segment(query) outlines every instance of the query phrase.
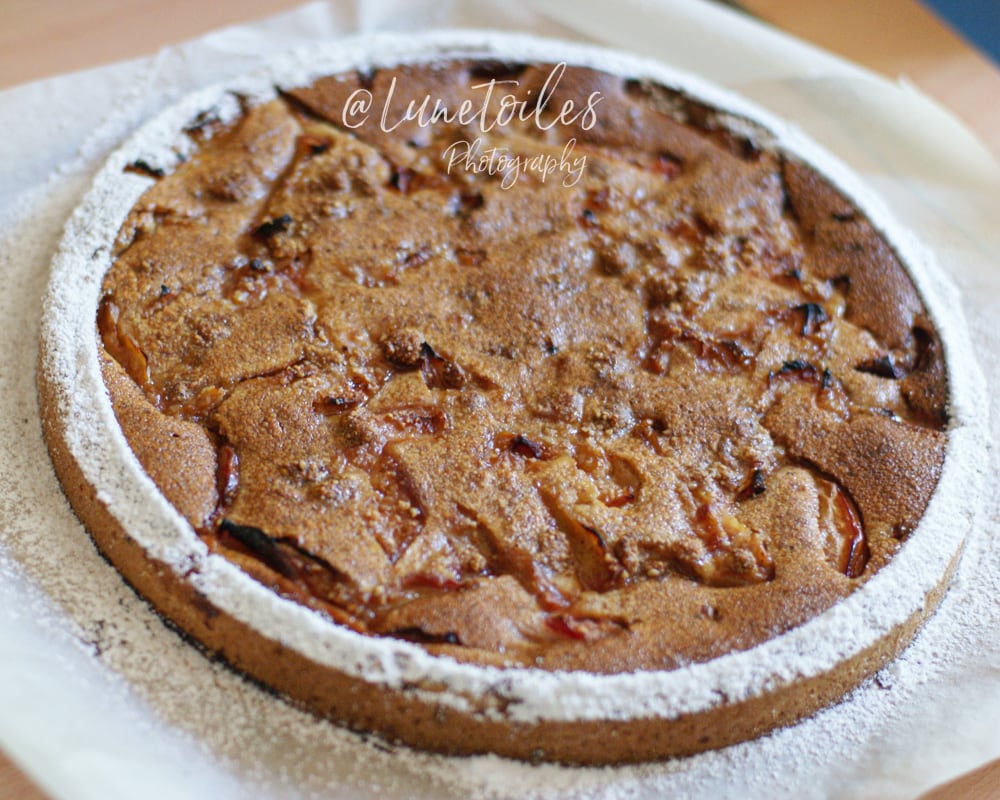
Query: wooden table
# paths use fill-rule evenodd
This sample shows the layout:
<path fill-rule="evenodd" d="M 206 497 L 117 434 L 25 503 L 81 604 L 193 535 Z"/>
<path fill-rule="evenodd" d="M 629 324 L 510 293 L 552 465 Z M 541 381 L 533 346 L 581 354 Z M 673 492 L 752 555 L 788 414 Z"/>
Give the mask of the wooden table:
<path fill-rule="evenodd" d="M 904 77 L 956 114 L 1000 159 L 1000 70 L 914 0 L 740 0 L 742 8 L 784 30 L 892 78 Z M 0 12 L 0 88 L 83 68 L 149 54 L 163 45 L 194 37 L 221 26 L 243 22 L 296 7 L 300 0 L 117 0 L 4 0 Z M 1000 760 L 929 793 L 922 800 L 983 800 L 1000 797 Z M 41 800 L 46 796 L 0 752 L 0 799 Z"/>

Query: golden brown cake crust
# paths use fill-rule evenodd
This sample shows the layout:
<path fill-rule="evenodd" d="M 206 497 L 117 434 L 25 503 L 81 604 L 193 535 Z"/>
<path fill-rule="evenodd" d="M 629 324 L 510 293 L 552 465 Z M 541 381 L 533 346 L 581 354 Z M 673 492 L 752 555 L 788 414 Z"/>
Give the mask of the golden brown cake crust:
<path fill-rule="evenodd" d="M 738 99 L 658 64 L 566 43 L 467 32 L 340 42 L 269 61 L 264 71 L 186 99 L 147 125 L 111 156 L 67 226 L 46 296 L 38 372 L 44 432 L 65 492 L 104 555 L 157 610 L 213 653 L 315 712 L 420 748 L 589 764 L 622 763 L 696 752 L 753 737 L 831 703 L 900 652 L 941 598 L 960 552 L 975 479 L 977 388 L 957 301 L 925 253 L 857 180 L 792 129 Z M 413 92 L 437 93 L 452 105 L 490 78 L 517 81 L 525 119 L 482 139 L 540 159 L 499 173 L 436 161 L 447 144 L 479 132 L 481 123 L 356 128 L 343 103 L 371 91 L 372 120 L 395 85 L 390 120 Z M 570 100 L 583 109 L 595 90 L 605 111 L 541 134 L 537 127 Z M 570 67 L 546 102 L 532 100 L 555 56 L 607 71 Z M 475 51 L 519 62 L 454 60 Z M 475 522 L 448 526 L 450 503 Z M 468 472 L 476 458 L 486 458 L 489 476 Z M 614 325 L 587 314 L 611 309 Z"/>
<path fill-rule="evenodd" d="M 463 661 L 607 672 L 668 668 L 749 647 L 814 617 L 877 572 L 919 520 L 942 467 L 947 390 L 937 334 L 897 257 L 865 218 L 813 170 L 723 129 L 707 108 L 671 96 L 679 120 L 664 112 L 664 91 L 575 66 L 565 70 L 540 116 L 485 133 L 476 124 L 355 125 L 343 115 L 352 93 L 364 88 L 398 120 L 413 97 L 440 97 L 449 108 L 481 95 L 484 80 L 516 80 L 520 99 L 536 98 L 554 67 L 452 62 L 328 78 L 245 113 L 235 124 L 198 130 L 199 152 L 142 196 L 122 230 L 97 321 L 109 360 L 104 370 L 119 422 L 151 478 L 208 543 L 266 584 L 360 631 L 408 639 Z M 526 157 L 586 157 L 579 176 L 444 169 L 457 143 L 476 140 Z M 540 126 L 569 101 L 583 109 L 599 91 L 594 124 Z"/>

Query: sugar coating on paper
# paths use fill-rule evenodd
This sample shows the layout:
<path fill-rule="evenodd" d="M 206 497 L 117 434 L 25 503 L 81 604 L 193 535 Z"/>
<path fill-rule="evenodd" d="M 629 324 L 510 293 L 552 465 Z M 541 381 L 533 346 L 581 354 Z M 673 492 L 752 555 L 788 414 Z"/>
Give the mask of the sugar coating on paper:
<path fill-rule="evenodd" d="M 90 478 L 100 485 L 113 512 L 154 557 L 185 573 L 193 569 L 192 582 L 218 605 L 273 638 L 330 667 L 389 685 L 443 683 L 448 691 L 433 694 L 434 700 L 465 709 L 478 697 L 493 694 L 512 701 L 505 715 L 512 719 L 616 719 L 649 714 L 673 716 L 744 698 L 797 678 L 821 674 L 914 613 L 923 594 L 934 586 L 970 522 L 967 508 L 980 476 L 961 456 L 974 449 L 974 414 L 980 398 L 974 382 L 956 384 L 951 417 L 963 425 L 953 428 L 945 472 L 920 529 L 896 557 L 858 593 L 806 625 L 751 650 L 671 672 L 611 676 L 473 667 L 430 656 L 415 646 L 358 635 L 331 625 L 312 612 L 278 597 L 220 558 L 208 556 L 203 544 L 162 497 L 142 471 L 114 421 L 97 362 L 93 320 L 102 276 L 110 261 L 109 245 L 127 211 L 150 180 L 121 172 L 125 165 L 140 158 L 158 167 L 173 167 L 187 140 L 177 133 L 200 112 L 217 108 L 222 116 L 232 112 L 234 91 L 258 100 L 272 95 L 271 84 L 298 85 L 326 73 L 413 60 L 443 59 L 463 54 L 499 55 L 518 60 L 553 60 L 552 45 L 525 37 L 467 34 L 414 42 L 383 37 L 338 46 L 337 52 L 310 49 L 273 61 L 264 72 L 193 96 L 146 127 L 111 158 L 73 219 L 57 259 L 58 278 L 47 301 L 48 337 L 59 357 L 46 366 L 57 383 L 73 390 L 65 405 L 77 409 L 67 437 Z M 817 166 L 857 201 L 900 251 L 944 335 L 952 376 L 974 376 L 976 371 L 961 329 L 949 321 L 957 318 L 957 294 L 927 263 L 926 256 L 857 182 L 789 127 L 756 112 L 739 99 L 655 64 L 590 48 L 560 45 L 567 61 L 676 86 L 739 117 L 761 118 L 778 142 Z"/>

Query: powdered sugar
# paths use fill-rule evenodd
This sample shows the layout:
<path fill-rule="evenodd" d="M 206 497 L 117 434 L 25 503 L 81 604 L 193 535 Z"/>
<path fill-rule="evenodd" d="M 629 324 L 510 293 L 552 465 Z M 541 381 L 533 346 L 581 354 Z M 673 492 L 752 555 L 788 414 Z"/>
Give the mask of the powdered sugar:
<path fill-rule="evenodd" d="M 159 703 L 166 718 L 212 742 L 213 749 L 245 766 L 247 751 L 288 767 L 262 740 L 282 730 L 284 744 L 316 757 L 288 776 L 292 785 L 320 791 L 333 766 L 346 772 L 345 785 L 372 787 L 370 775 L 391 772 L 400 777 L 382 788 L 388 796 L 420 785 L 428 793 L 527 796 L 540 785 L 549 794 L 633 796 L 659 787 L 705 791 L 752 769 L 758 788 L 769 782 L 763 764 L 780 753 L 783 773 L 793 783 L 831 758 L 852 759 L 858 742 L 868 741 L 894 712 L 888 697 L 869 686 L 863 705 L 845 703 L 794 729 L 721 753 L 664 765 L 612 770 L 569 770 L 553 767 L 536 768 L 488 758 L 455 761 L 401 751 L 391 756 L 246 687 L 227 671 L 202 664 L 200 656 L 158 625 L 93 555 L 85 538 L 77 537 L 70 558 L 82 565 L 82 577 L 55 575 L 65 568 L 65 553 L 53 559 L 46 586 L 64 586 L 55 600 L 90 627 L 83 632 L 101 652 L 103 660 L 128 675 L 140 693 Z M 778 639 L 751 653 L 676 673 L 599 679 L 588 676 L 551 676 L 530 672 L 519 682 L 506 673 L 457 667 L 414 648 L 364 639 L 373 648 L 357 663 L 358 638 L 329 633 L 309 612 L 277 601 L 229 567 L 198 555 L 204 589 L 280 637 L 289 623 L 301 633 L 287 644 L 308 649 L 311 656 L 349 671 L 364 670 L 369 678 L 393 682 L 417 679 L 450 681 L 456 706 L 483 690 L 522 700 L 511 709 L 527 718 L 635 713 L 657 699 L 664 715 L 701 707 L 825 669 L 892 620 L 904 619 L 934 581 L 967 527 L 968 509 L 975 507 L 976 470 L 961 460 L 975 442 L 962 441 L 965 436 L 986 440 L 981 431 L 963 427 L 955 432 L 941 491 L 930 508 L 926 522 L 893 564 L 865 587 L 866 602 L 845 603 L 824 617 L 815 640 L 806 634 Z M 955 397 L 958 420 L 984 405 L 974 382 L 975 366 L 961 332 L 952 330 L 956 294 L 925 265 L 923 255 L 906 240 L 896 244 L 914 265 L 919 282 L 949 340 L 949 362 L 964 372 Z M 176 549 L 177 524 L 162 526 L 163 507 L 147 503 L 148 484 L 128 502 L 137 522 L 155 521 L 159 526 L 149 546 L 167 560 L 187 568 L 188 542 Z M 101 442 L 86 444 L 108 460 L 95 465 L 102 483 L 111 464 L 124 476 L 108 497 L 121 508 L 120 490 L 144 483 L 121 440 L 108 455 Z M 137 179 L 106 213 L 107 196 L 92 210 L 111 234 L 143 181 Z M 89 383 L 83 394 L 100 387 L 95 362 L 77 353 L 63 364 L 66 375 L 81 374 Z M 925 672 L 927 664 L 898 661 L 893 700 L 899 702 L 900 686 L 913 693 L 912 674 Z M 38 558 L 38 538 L 21 532 L 15 552 L 38 572 L 45 559 Z M 50 493 L 53 484 L 35 447 L 24 465 Z M 44 264 L 44 248 L 22 242 L 11 249 L 28 263 Z M 96 293 L 92 301 L 67 303 L 85 307 L 83 337 L 92 343 Z M 108 415 L 94 408 L 95 416 L 78 424 L 80 442 L 95 441 L 86 428 L 93 419 L 107 426 Z M 110 619 L 103 607 L 111 596 L 127 608 L 98 628 L 93 620 Z M 99 232 L 74 256 L 89 261 L 103 234 Z M 70 285 L 73 291 L 94 292 L 99 275 Z M 143 149 L 125 152 L 119 167 L 140 152 L 150 155 L 158 150 L 143 141 Z M 894 230 L 884 213 L 864 205 L 882 228 Z M 853 732 L 827 746 L 828 733 L 846 728 Z M 47 511 L 25 528 L 51 527 Z M 23 383 L 12 394 L 29 400 L 27 421 L 34 413 Z M 76 225 L 94 227 L 95 217 L 82 216 Z M 100 597 L 94 597 L 93 574 L 99 574 Z M 31 342 L 23 345 L 24 364 L 30 362 Z M 32 317 L 23 311 L 17 317 L 30 329 Z M 76 528 L 62 510 L 60 526 Z M 219 724 L 234 712 L 238 725 Z M 81 340 L 70 337 L 62 343 L 71 348 Z M 38 276 L 28 295 L 37 297 Z M 81 396 L 66 397 L 75 408 Z M 940 530 L 940 538 L 922 532 Z"/>
<path fill-rule="evenodd" d="M 844 170 L 793 130 L 733 97 L 656 64 L 590 48 L 495 34 L 465 33 L 400 38 L 380 35 L 327 49 L 307 49 L 271 63 L 266 71 L 189 98 L 147 126 L 111 157 L 71 220 L 56 259 L 44 317 L 43 337 L 50 344 L 45 365 L 50 381 L 66 390 L 60 413 L 72 419 L 66 438 L 88 481 L 99 487 L 101 500 L 152 556 L 185 575 L 213 603 L 268 636 L 335 670 L 393 687 L 447 686 L 424 694 L 428 700 L 466 710 L 482 706 L 481 699 L 492 694 L 504 702 L 483 705 L 485 716 L 518 720 L 625 719 L 644 716 L 674 718 L 775 690 L 788 683 L 821 674 L 871 645 L 922 607 L 926 595 L 939 581 L 968 529 L 968 496 L 979 478 L 970 458 L 982 437 L 971 409 L 979 405 L 982 389 L 961 323 L 954 290 L 932 271 L 926 256 Z M 818 165 L 849 193 L 891 239 L 910 267 L 945 335 L 952 372 L 952 425 L 947 465 L 924 522 L 899 557 L 858 592 L 812 622 L 752 650 L 672 671 L 608 676 L 478 668 L 435 657 L 407 643 L 364 637 L 330 624 L 305 609 L 275 596 L 220 558 L 209 556 L 202 542 L 154 488 L 131 453 L 113 419 L 97 363 L 93 324 L 100 279 L 109 264 L 109 243 L 146 182 L 122 171 L 138 158 L 155 165 L 169 165 L 179 148 L 177 132 L 206 109 L 222 109 L 233 92 L 266 99 L 271 85 L 301 85 L 322 74 L 414 59 L 422 61 L 459 54 L 485 55 L 525 61 L 555 58 L 677 87 L 731 113 L 755 119 L 774 132 L 782 147 Z"/>

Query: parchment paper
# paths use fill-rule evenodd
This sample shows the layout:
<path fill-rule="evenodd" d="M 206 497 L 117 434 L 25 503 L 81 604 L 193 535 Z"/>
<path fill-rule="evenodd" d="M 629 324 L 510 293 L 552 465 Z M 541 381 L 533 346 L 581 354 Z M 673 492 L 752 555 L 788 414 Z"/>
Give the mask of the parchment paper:
<path fill-rule="evenodd" d="M 385 746 L 311 718 L 211 661 L 161 622 L 100 557 L 62 497 L 41 442 L 33 378 L 40 295 L 61 226 L 105 154 L 139 123 L 188 90 L 246 71 L 264 56 L 301 43 L 357 31 L 456 26 L 505 28 L 593 41 L 660 58 L 734 89 L 796 123 L 860 173 L 936 253 L 941 265 L 962 288 L 991 388 L 992 443 L 1000 442 L 1000 167 L 961 125 L 905 83 L 893 84 L 714 5 L 677 0 L 546 0 L 540 3 L 346 1 L 314 4 L 258 24 L 232 28 L 136 61 L 47 80 L 0 93 L 0 330 L 4 351 L 0 376 L 0 743 L 52 796 L 69 798 L 406 797 L 649 797 L 740 794 L 749 797 L 908 797 L 1000 754 L 1000 547 L 1000 493 L 987 498 L 952 590 L 910 650 L 835 708 L 759 740 L 698 757 L 620 769 L 534 767 L 493 758 L 448 759 Z M 1000 474 L 995 446 L 990 473 Z"/>

